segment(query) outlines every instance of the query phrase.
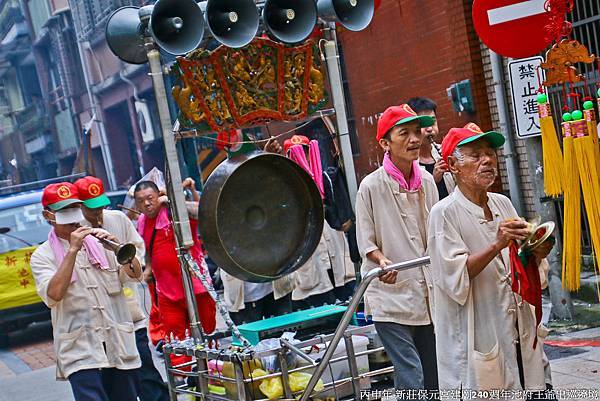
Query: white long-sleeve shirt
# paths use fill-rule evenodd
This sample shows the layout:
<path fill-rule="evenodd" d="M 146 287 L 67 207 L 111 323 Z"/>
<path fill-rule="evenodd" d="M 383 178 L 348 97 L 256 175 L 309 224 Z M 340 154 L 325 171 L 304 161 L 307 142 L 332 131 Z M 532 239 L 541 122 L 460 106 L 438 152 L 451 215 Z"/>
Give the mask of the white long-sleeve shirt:
<path fill-rule="evenodd" d="M 516 353 L 517 341 L 519 342 L 522 355 L 526 388 L 532 390 L 545 390 L 546 374 L 544 367 L 543 341 L 538 341 L 537 347 L 533 350 L 533 342 L 538 334 L 531 305 L 524 302 L 511 289 L 508 247 L 495 258 L 474 278 L 469 278 L 466 263 L 469 256 L 486 248 L 495 241 L 499 224 L 505 220 L 519 217 L 509 199 L 501 194 L 488 193 L 488 205 L 494 218 L 487 222 L 482 208 L 468 200 L 457 186 L 452 194 L 433 207 L 429 219 L 429 250 L 434 281 L 436 342 L 440 390 L 468 389 L 472 390 L 521 389 Z M 544 270 L 548 263 L 544 260 L 539 269 Z"/>

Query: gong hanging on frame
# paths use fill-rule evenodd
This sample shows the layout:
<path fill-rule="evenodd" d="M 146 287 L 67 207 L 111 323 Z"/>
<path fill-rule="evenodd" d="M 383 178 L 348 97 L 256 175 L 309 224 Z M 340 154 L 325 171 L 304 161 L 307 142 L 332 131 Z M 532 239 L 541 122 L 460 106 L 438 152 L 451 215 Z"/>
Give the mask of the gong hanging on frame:
<path fill-rule="evenodd" d="M 280 155 L 258 151 L 232 158 L 221 163 L 209 177 L 205 184 L 199 207 L 199 224 L 203 242 L 212 260 L 227 273 L 241 280 L 253 282 L 269 282 L 293 272 L 305 264 L 314 252 L 320 240 L 324 222 L 323 204 L 319 191 L 309 174 L 293 161 Z"/>

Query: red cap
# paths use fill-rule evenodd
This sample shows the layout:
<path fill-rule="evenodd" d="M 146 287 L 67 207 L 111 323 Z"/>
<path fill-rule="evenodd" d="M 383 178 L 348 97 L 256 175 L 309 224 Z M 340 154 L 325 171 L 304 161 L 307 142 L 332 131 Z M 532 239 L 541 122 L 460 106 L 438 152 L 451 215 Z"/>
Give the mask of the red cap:
<path fill-rule="evenodd" d="M 77 187 L 71 183 L 67 182 L 62 182 L 60 183 L 50 184 L 44 188 L 42 199 L 42 204 L 45 209 L 47 207 L 54 211 L 62 209 L 73 204 L 83 202 L 79 199 Z"/>
<path fill-rule="evenodd" d="M 454 151 L 458 147 L 485 137 L 490 143 L 492 147 L 497 148 L 501 147 L 505 143 L 505 138 L 500 133 L 493 131 L 483 132 L 480 127 L 473 123 L 469 123 L 462 128 L 452 128 L 444 138 L 442 142 L 442 157 L 447 162 L 449 157 Z"/>
<path fill-rule="evenodd" d="M 104 194 L 105 192 L 102 180 L 92 176 L 86 176 L 86 177 L 79 179 L 75 182 L 79 195 L 79 197 L 83 202 L 85 206 L 93 209 L 106 206 L 110 204 L 108 197 Z"/>
<path fill-rule="evenodd" d="M 284 141 L 284 151 L 287 155 L 288 150 L 293 146 L 298 145 L 309 145 L 310 141 L 308 137 L 301 135 L 293 135 L 291 138 Z"/>
<path fill-rule="evenodd" d="M 385 136 L 387 132 L 395 126 L 419 120 L 421 128 L 432 126 L 435 122 L 434 117 L 423 115 L 417 115 L 408 104 L 402 104 L 398 106 L 392 106 L 386 109 L 379 119 L 377 126 L 377 134 L 376 138 L 378 142 L 380 140 Z"/>

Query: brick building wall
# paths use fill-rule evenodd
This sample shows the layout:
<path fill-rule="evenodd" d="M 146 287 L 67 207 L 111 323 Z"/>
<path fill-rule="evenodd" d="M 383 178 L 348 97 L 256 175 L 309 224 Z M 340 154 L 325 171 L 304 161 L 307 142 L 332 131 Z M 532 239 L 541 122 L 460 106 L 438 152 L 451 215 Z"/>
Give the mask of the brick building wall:
<path fill-rule="evenodd" d="M 361 32 L 342 31 L 339 36 L 343 47 L 346 70 L 359 144 L 359 153 L 354 159 L 358 181 L 378 167 L 382 154 L 374 138 L 376 130 L 377 116 L 389 106 L 416 96 L 430 97 L 438 103 L 438 118 L 441 131 L 473 121 L 485 129 L 491 128 L 492 123 L 479 39 L 474 32 L 471 16 L 472 1 L 468 0 L 423 0 L 416 2 L 412 0 L 387 0 L 382 3 L 369 27 Z M 447 87 L 464 79 L 471 79 L 476 112 L 471 115 L 464 113 L 460 116 L 454 111 L 446 94 Z"/>

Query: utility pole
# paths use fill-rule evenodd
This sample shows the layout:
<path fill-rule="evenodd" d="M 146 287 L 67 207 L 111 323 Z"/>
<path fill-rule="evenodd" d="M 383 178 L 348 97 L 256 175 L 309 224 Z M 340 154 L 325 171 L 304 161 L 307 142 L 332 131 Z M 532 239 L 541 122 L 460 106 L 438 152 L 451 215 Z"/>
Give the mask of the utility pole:
<path fill-rule="evenodd" d="M 562 243 L 560 233 L 555 232 L 556 244 L 551 252 L 547 257 L 550 267 L 548 274 L 548 286 L 552 303 L 551 318 L 560 319 L 573 319 L 573 307 L 571 298 L 569 292 L 563 289 L 562 284 Z M 541 168 L 543 164 L 542 159 L 542 149 L 541 138 L 529 138 L 527 147 L 528 169 L 534 185 L 534 191 L 535 207 L 541 218 L 542 222 L 547 221 L 551 221 L 558 222 L 559 216 L 557 216 L 554 202 L 546 202 L 542 203 L 541 199 L 545 197 L 543 172 Z"/>
<path fill-rule="evenodd" d="M 492 69 L 492 75 L 495 97 L 498 111 L 499 125 L 500 131 L 506 138 L 503 150 L 507 170 L 509 191 L 510 198 L 518 214 L 523 217 L 525 211 L 522 196 L 522 188 L 519 175 L 519 168 L 515 145 L 515 135 L 512 127 L 507 98 L 505 88 L 506 82 L 504 78 L 505 71 L 502 57 L 496 53 L 490 50 L 490 58 Z"/>

